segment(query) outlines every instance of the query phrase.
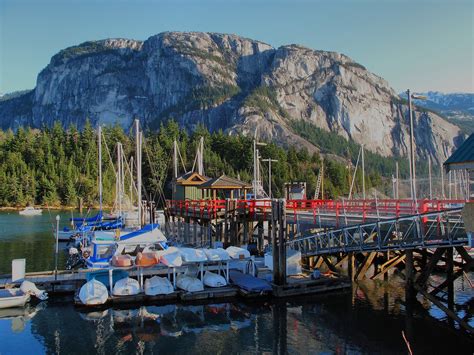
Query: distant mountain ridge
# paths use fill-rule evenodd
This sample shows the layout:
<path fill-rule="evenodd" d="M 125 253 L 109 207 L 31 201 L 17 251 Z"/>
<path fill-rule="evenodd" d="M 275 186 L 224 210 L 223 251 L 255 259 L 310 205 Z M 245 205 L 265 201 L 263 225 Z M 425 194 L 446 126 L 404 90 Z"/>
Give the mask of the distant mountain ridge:
<path fill-rule="evenodd" d="M 436 91 L 430 91 L 420 94 L 427 97 L 427 100 L 415 100 L 414 102 L 417 106 L 426 108 L 438 112 L 451 122 L 461 127 L 465 133 L 470 134 L 474 133 L 474 93 L 444 93 Z M 406 97 L 406 93 L 401 93 L 400 97 Z"/>
<path fill-rule="evenodd" d="M 277 142 L 284 146 L 293 145 L 314 151 L 319 149 L 294 131 L 295 122 L 303 121 L 315 127 L 341 135 L 383 156 L 406 155 L 409 147 L 407 107 L 386 81 L 343 54 L 311 49 L 297 45 L 286 45 L 276 49 L 262 42 L 228 34 L 193 32 L 167 32 L 152 36 L 145 41 L 126 39 L 110 39 L 87 42 L 62 50 L 52 58 L 50 63 L 38 76 L 35 90 L 0 102 L 0 128 L 14 128 L 26 125 L 36 127 L 50 125 L 58 119 L 65 125 L 74 124 L 82 128 L 87 118 L 93 123 L 119 124 L 128 128 L 136 116 L 152 129 L 158 128 L 161 122 L 173 118 L 183 127 L 192 130 L 199 124 L 204 124 L 211 130 L 223 130 L 229 134 L 241 133 L 252 136 L 256 131 L 259 137 Z M 438 162 L 443 161 L 464 138 L 459 128 L 432 112 L 417 110 L 415 114 L 415 138 L 418 156 L 425 159 L 428 155 Z"/>

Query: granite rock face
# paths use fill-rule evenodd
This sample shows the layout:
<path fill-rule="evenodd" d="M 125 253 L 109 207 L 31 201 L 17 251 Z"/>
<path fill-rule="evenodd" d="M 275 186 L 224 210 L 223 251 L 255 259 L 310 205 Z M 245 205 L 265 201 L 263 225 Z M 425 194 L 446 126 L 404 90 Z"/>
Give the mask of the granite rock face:
<path fill-rule="evenodd" d="M 0 102 L 0 127 L 5 128 L 16 128 L 23 125 L 38 127 L 60 120 L 65 126 L 73 123 L 80 127 L 89 119 L 92 123 L 119 124 L 126 128 L 130 126 L 134 118 L 139 118 L 151 128 L 157 128 L 162 121 L 172 118 L 190 130 L 202 122 L 212 130 L 222 129 L 232 135 L 238 132 L 251 135 L 256 131 L 257 135 L 284 145 L 306 146 L 310 151 L 318 149 L 293 131 L 292 124 L 297 120 L 307 121 L 324 130 L 331 131 L 365 145 L 367 149 L 385 156 L 407 154 L 408 134 L 407 107 L 385 80 L 372 73 L 343 54 L 314 50 L 295 45 L 282 46 L 276 49 L 264 43 L 234 35 L 192 32 L 167 32 L 150 37 L 145 42 L 126 39 L 111 39 L 88 42 L 62 50 L 52 58 L 50 64 L 39 74 L 35 89 L 22 95 Z M 417 152 L 420 157 L 432 156 L 438 162 L 445 158 L 462 138 L 459 128 L 433 113 L 417 111 L 415 115 L 415 125 Z"/>

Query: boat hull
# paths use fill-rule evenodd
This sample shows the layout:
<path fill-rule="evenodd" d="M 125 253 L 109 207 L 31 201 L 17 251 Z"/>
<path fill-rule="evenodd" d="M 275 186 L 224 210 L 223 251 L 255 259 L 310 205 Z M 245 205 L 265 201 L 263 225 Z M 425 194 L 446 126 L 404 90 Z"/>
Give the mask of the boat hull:
<path fill-rule="evenodd" d="M 19 289 L 11 289 L 9 290 L 3 290 L 0 294 L 0 309 L 23 307 L 29 300 L 31 295 L 22 293 Z"/>

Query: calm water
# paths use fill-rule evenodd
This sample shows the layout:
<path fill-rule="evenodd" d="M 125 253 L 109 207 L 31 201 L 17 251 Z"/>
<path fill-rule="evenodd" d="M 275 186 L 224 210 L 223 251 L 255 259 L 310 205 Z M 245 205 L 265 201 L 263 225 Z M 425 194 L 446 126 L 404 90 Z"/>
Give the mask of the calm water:
<path fill-rule="evenodd" d="M 17 258 L 26 258 L 26 268 L 28 272 L 33 271 L 54 270 L 55 236 L 53 230 L 56 225 L 56 215 L 60 215 L 60 230 L 65 226 L 69 226 L 70 211 L 57 211 L 53 210 L 49 213 L 47 210 L 43 210 L 43 214 L 39 216 L 21 216 L 17 211 L 7 212 L 0 212 L 0 274 L 11 274 L 11 260 Z M 66 243 L 61 243 L 59 257 L 58 266 L 65 266 L 66 254 L 64 251 L 66 247 Z M 81 216 L 76 212 L 74 212 L 75 217 Z M 89 212 L 92 215 L 96 212 Z"/>
<path fill-rule="evenodd" d="M 206 354 L 211 353 L 320 353 L 324 354 L 361 353 L 408 353 L 401 334 L 404 330 L 415 354 L 425 353 L 472 354 L 474 350 L 473 339 L 454 327 L 439 310 L 422 299 L 417 306 L 405 307 L 403 283 L 394 276 L 390 282 L 365 281 L 354 286 L 351 293 L 299 298 L 278 302 L 229 303 L 206 305 L 174 305 L 162 306 L 146 305 L 131 309 L 110 309 L 87 313 L 77 311 L 72 304 L 72 297 L 56 298 L 18 310 L 0 310 L 0 354 L 75 353 L 79 354 L 148 353 Z M 48 212 L 42 217 L 21 217 L 14 213 L 0 213 L 0 271 L 10 273 L 10 260 L 14 257 L 26 257 L 28 270 L 50 269 L 54 263 L 54 241 Z M 474 293 L 466 280 L 460 278 L 456 284 L 457 314 L 464 317 L 466 311 L 471 310 Z M 71 213 L 62 213 L 62 220 L 66 221 Z"/>

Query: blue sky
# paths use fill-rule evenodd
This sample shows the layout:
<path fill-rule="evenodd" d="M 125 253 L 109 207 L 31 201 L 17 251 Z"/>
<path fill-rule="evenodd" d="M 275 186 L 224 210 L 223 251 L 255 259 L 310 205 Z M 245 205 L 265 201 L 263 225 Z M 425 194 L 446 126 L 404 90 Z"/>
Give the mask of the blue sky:
<path fill-rule="evenodd" d="M 375 73 L 385 78 L 398 91 L 410 88 L 417 91 L 436 90 L 448 92 L 461 91 L 474 92 L 474 58 L 473 1 L 467 0 L 291 0 L 202 0 L 153 1 L 149 0 L 0 0 L 0 93 L 35 87 L 36 76 L 49 62 L 52 55 L 62 49 L 88 40 L 121 37 L 144 40 L 154 34 L 165 31 L 203 31 L 233 33 L 263 41 L 277 47 L 284 44 L 297 43 L 316 49 L 330 50 L 345 53 Z"/>

